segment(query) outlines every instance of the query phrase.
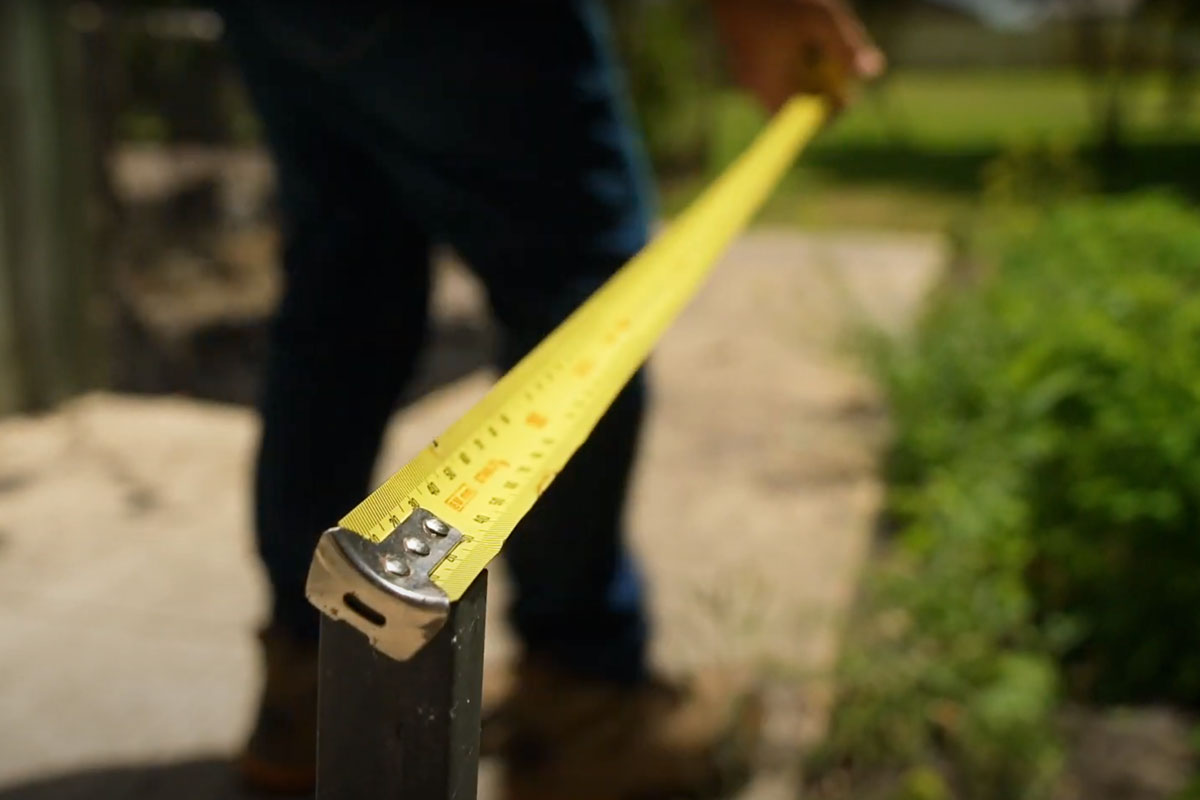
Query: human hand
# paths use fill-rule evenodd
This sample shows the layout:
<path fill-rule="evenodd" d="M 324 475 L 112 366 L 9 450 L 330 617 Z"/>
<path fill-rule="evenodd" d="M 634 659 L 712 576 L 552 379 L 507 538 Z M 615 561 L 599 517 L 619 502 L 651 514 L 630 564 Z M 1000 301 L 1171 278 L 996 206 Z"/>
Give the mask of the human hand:
<path fill-rule="evenodd" d="M 837 109 L 848 104 L 857 83 L 880 76 L 886 67 L 886 60 L 852 10 L 841 0 L 712 0 L 715 16 L 726 47 L 735 78 L 771 111 L 776 110 L 793 95 L 799 93 L 823 95 Z"/>

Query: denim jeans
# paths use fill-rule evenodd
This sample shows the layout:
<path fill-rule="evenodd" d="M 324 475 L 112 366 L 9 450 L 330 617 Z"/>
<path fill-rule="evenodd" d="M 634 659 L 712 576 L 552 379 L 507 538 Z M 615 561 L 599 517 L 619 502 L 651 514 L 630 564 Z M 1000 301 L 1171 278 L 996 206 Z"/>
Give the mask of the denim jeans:
<path fill-rule="evenodd" d="M 501 334 L 499 367 L 510 367 L 642 245 L 648 237 L 649 195 L 640 144 L 632 133 L 600 3 L 581 0 L 475 3 L 402 0 L 332 3 L 322 0 L 227 0 L 222 5 L 228 43 L 238 62 L 276 161 L 284 234 L 285 291 L 274 322 L 261 406 L 263 424 L 255 491 L 258 546 L 273 590 L 273 620 L 299 637 L 316 637 L 317 618 L 302 593 L 316 537 L 365 496 L 385 424 L 412 372 L 427 327 L 431 243 L 451 244 L 482 280 Z M 555 660 L 566 668 L 612 680 L 633 681 L 643 676 L 646 628 L 640 579 L 623 537 L 624 501 L 645 402 L 644 377 L 639 374 L 621 394 L 587 442 L 514 533 L 504 552 L 516 584 L 511 618 L 528 652 Z M 579 518 L 580 507 L 604 511 Z"/>

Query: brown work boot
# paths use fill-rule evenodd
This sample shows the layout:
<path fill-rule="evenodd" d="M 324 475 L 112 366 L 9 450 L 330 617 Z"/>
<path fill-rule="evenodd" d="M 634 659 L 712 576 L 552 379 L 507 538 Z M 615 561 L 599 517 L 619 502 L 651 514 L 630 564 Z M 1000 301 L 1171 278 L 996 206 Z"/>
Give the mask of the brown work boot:
<path fill-rule="evenodd" d="M 260 793 L 279 794 L 302 794 L 312 791 L 315 781 L 318 651 L 316 642 L 300 642 L 273 626 L 259 632 L 265 667 L 265 678 L 255 727 L 237 765 L 247 788 Z"/>
<path fill-rule="evenodd" d="M 660 798 L 705 798 L 727 795 L 748 779 L 759 739 L 763 712 L 760 693 L 731 673 L 704 672 L 679 685 L 655 679 L 634 687 L 581 679 L 532 660 L 518 668 L 508 697 L 486 714 L 482 743 L 484 752 L 500 756 L 505 763 L 504 800 L 648 800 Z"/>

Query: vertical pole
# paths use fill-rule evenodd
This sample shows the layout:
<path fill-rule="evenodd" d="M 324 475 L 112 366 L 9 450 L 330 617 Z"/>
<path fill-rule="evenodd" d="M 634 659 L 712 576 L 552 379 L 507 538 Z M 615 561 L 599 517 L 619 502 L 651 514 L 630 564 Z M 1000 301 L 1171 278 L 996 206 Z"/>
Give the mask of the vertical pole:
<path fill-rule="evenodd" d="M 87 173 L 83 78 L 78 38 L 67 28 L 67 4 L 61 0 L 3 0 L 0 4 L 0 160 L 0 312 L 0 378 L 7 386 L 0 393 L 0 410 L 46 407 L 88 386 L 96 331 L 91 287 Z"/>
<path fill-rule="evenodd" d="M 345 623 L 323 615 L 321 622 L 318 717 L 317 800 L 476 800 L 481 716 L 480 712 L 487 575 L 485 571 L 451 608 L 446 625 L 408 661 L 398 661 L 373 649 L 364 635 Z"/>

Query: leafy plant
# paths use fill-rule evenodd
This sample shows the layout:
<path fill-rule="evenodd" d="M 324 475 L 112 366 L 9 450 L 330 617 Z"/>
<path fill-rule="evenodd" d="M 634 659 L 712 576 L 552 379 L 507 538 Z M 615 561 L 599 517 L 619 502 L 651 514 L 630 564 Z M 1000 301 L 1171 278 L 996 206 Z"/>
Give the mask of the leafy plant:
<path fill-rule="evenodd" d="M 933 768 L 955 796 L 967 798 L 1035 798 L 1049 795 L 1061 755 L 1052 720 L 1060 691 L 1088 701 L 1165 701 L 1193 705 L 1200 701 L 1200 529 L 1200 215 L 1171 197 L 1149 195 L 1123 200 L 1072 201 L 1050 209 L 1004 206 L 963 236 L 956 267 L 908 341 L 875 343 L 873 363 L 891 404 L 895 433 L 887 467 L 897 537 L 870 575 L 839 674 L 840 696 L 828 739 L 812 764 L 819 776 L 848 763 L 898 776 Z"/>

